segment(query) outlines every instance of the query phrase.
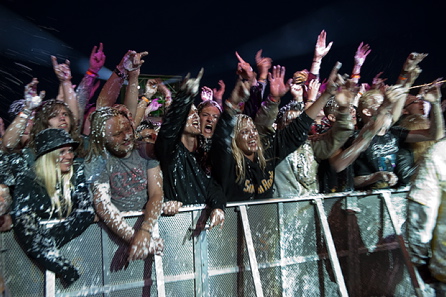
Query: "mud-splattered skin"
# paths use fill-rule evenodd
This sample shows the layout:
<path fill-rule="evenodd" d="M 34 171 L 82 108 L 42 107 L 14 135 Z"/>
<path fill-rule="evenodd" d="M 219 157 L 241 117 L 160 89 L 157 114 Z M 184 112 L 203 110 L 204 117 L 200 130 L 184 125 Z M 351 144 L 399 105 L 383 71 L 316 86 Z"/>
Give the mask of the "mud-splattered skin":
<path fill-rule="evenodd" d="M 201 133 L 200 124 L 200 119 L 198 115 L 196 107 L 193 104 L 188 115 L 186 124 L 184 128 L 184 133 L 187 134 L 198 135 Z"/>
<path fill-rule="evenodd" d="M 214 132 L 216 124 L 220 116 L 220 112 L 218 108 L 214 106 L 207 106 L 202 109 L 199 115 L 200 116 L 200 120 L 201 132 L 203 136 L 207 138 L 211 138 Z"/>
<path fill-rule="evenodd" d="M 59 109 L 54 112 L 54 113 L 50 115 L 48 122 L 48 128 L 56 128 L 63 129 L 68 132 L 70 132 L 71 126 L 71 121 L 68 112 L 65 108 L 59 108 Z"/>
<path fill-rule="evenodd" d="M 241 128 L 239 132 L 236 136 L 236 143 L 238 147 L 243 152 L 245 156 L 252 160 L 254 159 L 254 154 L 258 151 L 259 147 L 259 136 L 256 128 L 252 120 L 253 119 L 249 119 L 244 121 Z"/>
<path fill-rule="evenodd" d="M 134 132 L 132 127 L 128 119 L 122 115 L 118 115 L 109 119 L 105 122 L 105 146 L 108 151 L 112 154 L 118 157 L 124 157 L 129 155 L 132 150 L 134 146 Z"/>
<path fill-rule="evenodd" d="M 68 145 L 58 149 L 59 153 L 59 160 L 58 160 L 60 168 L 62 174 L 65 174 L 69 172 L 73 164 L 74 156 L 73 147 L 69 145 Z"/>

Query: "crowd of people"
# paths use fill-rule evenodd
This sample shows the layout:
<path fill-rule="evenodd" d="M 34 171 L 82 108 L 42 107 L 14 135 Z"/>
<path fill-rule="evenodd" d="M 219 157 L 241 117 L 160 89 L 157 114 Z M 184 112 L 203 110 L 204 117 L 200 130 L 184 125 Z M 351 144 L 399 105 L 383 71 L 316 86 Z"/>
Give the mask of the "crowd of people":
<path fill-rule="evenodd" d="M 256 70 L 237 53 L 235 55 L 237 82 L 228 96 L 223 80 L 215 90 L 200 84 L 203 68 L 194 79 L 187 75 L 178 90 L 169 89 L 161 79 L 149 79 L 142 89 L 139 83 L 140 69 L 148 52 L 127 51 L 97 95 L 99 71 L 106 62 L 102 44 L 92 50 L 89 67 L 78 87 L 73 86 L 69 60 L 59 64 L 56 57 L 51 57 L 54 71 L 60 82 L 57 98 L 45 100 L 45 92 L 38 92 L 37 78 L 25 86 L 24 99 L 14 101 L 9 111 L 12 123 L 2 131 L 0 166 L 0 231 L 13 229 L 26 252 L 43 267 L 54 272 L 68 285 L 79 279 L 78 269 L 59 252 L 60 247 L 83 232 L 94 221 L 103 221 L 107 228 L 128 245 L 128 261 L 144 259 L 153 254 L 162 254 L 164 241 L 152 233 L 160 215 L 175 215 L 183 205 L 202 204 L 209 208 L 209 227 L 223 226 L 225 216 L 225 206 L 227 202 L 278 197 L 294 197 L 325 193 L 396 187 L 411 184 L 425 153 L 434 142 L 444 137 L 444 124 L 441 103 L 440 79 L 420 86 L 413 86 L 421 71 L 420 64 L 427 54 L 410 53 L 403 65 L 397 81 L 392 85 L 378 73 L 371 83 L 360 82 L 361 69 L 371 51 L 369 45 L 361 43 L 355 52 L 352 74 L 339 74 L 342 63 L 333 64 L 329 77 L 321 78 L 319 72 L 323 60 L 334 43 L 326 43 L 326 32 L 322 31 L 317 39 L 310 69 L 298 70 L 288 81 L 285 66 L 276 65 L 259 50 L 255 56 Z M 129 211 L 142 211 L 143 215 L 134 226 L 129 225 L 122 214 Z M 413 203 L 428 204 L 418 190 L 410 193 Z M 163 109 L 162 120 L 157 122 L 152 115 L 159 108 Z M 292 96 L 290 102 L 282 106 L 281 100 L 289 92 Z M 121 88 L 126 88 L 123 103 L 117 103 Z M 55 219 L 55 224 L 45 225 L 40 222 Z M 194 103 L 199 94 L 202 102 L 196 107 Z M 436 218 L 429 217 L 432 231 Z M 425 216 L 431 216 L 433 211 L 425 209 Z M 445 282 L 444 276 L 435 275 L 439 281 Z"/>

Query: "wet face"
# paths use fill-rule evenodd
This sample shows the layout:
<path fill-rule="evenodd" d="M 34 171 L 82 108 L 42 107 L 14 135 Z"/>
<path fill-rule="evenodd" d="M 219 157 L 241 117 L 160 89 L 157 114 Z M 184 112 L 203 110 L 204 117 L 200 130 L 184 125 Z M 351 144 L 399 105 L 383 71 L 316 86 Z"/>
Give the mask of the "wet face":
<path fill-rule="evenodd" d="M 246 120 L 243 120 L 240 131 L 236 134 L 236 144 L 239 149 L 244 153 L 244 155 L 253 160 L 254 154 L 258 151 L 259 147 L 258 143 L 259 139 L 258 132 L 251 118 Z"/>
<path fill-rule="evenodd" d="M 195 106 L 192 106 L 187 119 L 186 125 L 184 129 L 184 133 L 189 134 L 195 135 L 199 135 L 201 133 L 200 126 L 200 119 L 198 115 L 197 110 Z"/>
<path fill-rule="evenodd" d="M 105 123 L 105 146 L 108 151 L 113 155 L 120 157 L 124 157 L 128 156 L 131 152 L 134 146 L 134 136 L 133 129 L 129 121 L 126 117 L 122 115 L 118 115 L 109 119 Z"/>
<path fill-rule="evenodd" d="M 63 129 L 68 132 L 70 131 L 71 125 L 70 119 L 68 111 L 64 108 L 62 107 L 52 114 L 48 120 L 48 123 L 49 127 L 47 128 L 56 128 Z"/>
<path fill-rule="evenodd" d="M 425 111 L 424 108 L 424 104 L 423 100 L 419 99 L 415 96 L 409 94 L 406 100 L 404 108 L 404 112 L 405 114 L 414 115 L 424 115 Z"/>
<path fill-rule="evenodd" d="M 73 147 L 68 145 L 58 149 L 59 153 L 59 163 L 60 169 L 62 174 L 65 174 L 69 172 L 73 164 L 74 156 Z"/>
<path fill-rule="evenodd" d="M 211 138 L 214 132 L 215 127 L 220 115 L 220 112 L 218 108 L 214 106 L 207 106 L 201 110 L 201 112 L 199 116 L 200 118 L 200 122 L 201 132 L 205 138 Z"/>

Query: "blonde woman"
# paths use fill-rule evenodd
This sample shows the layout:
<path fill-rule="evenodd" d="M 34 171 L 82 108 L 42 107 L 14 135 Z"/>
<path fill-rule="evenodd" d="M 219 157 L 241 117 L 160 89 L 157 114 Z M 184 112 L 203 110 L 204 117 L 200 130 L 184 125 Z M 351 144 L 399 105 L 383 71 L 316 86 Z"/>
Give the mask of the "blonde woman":
<path fill-rule="evenodd" d="M 80 143 L 73 140 L 64 129 L 49 128 L 42 131 L 36 135 L 35 142 L 36 159 L 34 164 L 27 173 L 18 176 L 14 194 L 12 215 L 16 237 L 30 257 L 34 259 L 42 268 L 55 272 L 63 281 L 66 286 L 79 279 L 79 273 L 69 260 L 60 254 L 59 248 L 83 232 L 94 221 L 94 212 L 91 197 L 86 185 L 83 166 L 73 165 L 74 151 Z M 54 224 L 41 224 L 48 220 L 55 220 Z"/>

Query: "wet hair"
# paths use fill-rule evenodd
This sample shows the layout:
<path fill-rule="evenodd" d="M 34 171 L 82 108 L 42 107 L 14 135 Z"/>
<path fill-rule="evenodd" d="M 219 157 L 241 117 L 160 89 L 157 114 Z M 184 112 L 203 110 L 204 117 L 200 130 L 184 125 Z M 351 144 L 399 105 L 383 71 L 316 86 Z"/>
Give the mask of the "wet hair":
<path fill-rule="evenodd" d="M 339 106 L 336 101 L 332 98 L 326 104 L 323 109 L 325 115 L 327 116 L 330 114 L 332 114 L 336 116 L 337 112 L 338 112 Z"/>
<path fill-rule="evenodd" d="M 381 91 L 377 89 L 372 89 L 368 91 L 367 91 L 359 98 L 358 105 L 358 110 L 361 114 L 362 112 L 362 110 L 370 108 L 374 103 L 375 105 L 375 99 L 373 99 L 373 96 L 376 95 L 383 95 Z"/>
<path fill-rule="evenodd" d="M 35 110 L 34 118 L 33 122 L 33 126 L 30 132 L 29 143 L 29 147 L 34 148 L 34 140 L 37 134 L 45 129 L 49 128 L 49 120 L 56 116 L 59 111 L 63 108 L 67 111 L 70 122 L 70 128 L 68 132 L 72 138 L 76 141 L 81 142 L 77 125 L 75 121 L 73 113 L 70 109 L 67 104 L 59 100 L 54 99 L 50 99 L 42 102 Z M 77 153 L 79 153 L 82 146 L 81 144 L 78 148 Z"/>
<path fill-rule="evenodd" d="M 219 111 L 221 115 L 222 110 L 221 106 L 215 101 L 211 100 L 207 100 L 202 102 L 197 106 L 197 110 L 198 114 L 200 114 L 204 108 L 209 107 L 209 106 L 216 107 Z"/>
<path fill-rule="evenodd" d="M 149 120 L 145 120 L 143 121 L 137 126 L 136 131 L 138 133 L 146 129 L 155 129 L 155 125 Z"/>
<path fill-rule="evenodd" d="M 292 111 L 298 111 L 302 112 L 304 108 L 304 106 L 303 102 L 298 102 L 294 100 L 292 100 L 287 104 L 280 108 L 280 109 L 276 118 L 276 122 L 278 126 L 279 127 L 283 127 L 285 124 L 286 120 L 285 116 L 287 112 Z"/>
<path fill-rule="evenodd" d="M 246 165 L 243 151 L 237 146 L 236 141 L 237 135 L 239 134 L 243 124 L 252 119 L 248 116 L 244 114 L 239 114 L 235 116 L 236 118 L 236 123 L 234 127 L 231 143 L 232 150 L 233 156 L 235 160 L 236 166 L 236 182 L 240 184 L 245 180 Z M 258 150 L 255 154 L 260 166 L 261 170 L 264 170 L 266 167 L 266 161 L 263 154 L 263 147 L 259 137 L 258 140 Z"/>
<path fill-rule="evenodd" d="M 116 104 L 112 107 L 105 107 L 97 108 L 91 115 L 90 147 L 88 152 L 87 161 L 90 161 L 93 157 L 98 156 L 104 156 L 106 151 L 105 144 L 106 139 L 105 134 L 105 129 L 106 127 L 105 122 L 111 118 L 121 115 L 128 119 L 130 123 L 134 133 L 135 133 L 134 121 L 133 120 L 128 109 L 124 105 Z"/>
<path fill-rule="evenodd" d="M 57 214 L 59 219 L 69 215 L 72 209 L 71 192 L 73 186 L 71 182 L 71 178 L 73 174 L 73 168 L 71 165 L 70 171 L 66 174 L 62 174 L 59 164 L 60 153 L 58 149 L 56 149 L 39 156 L 33 166 L 37 182 L 41 184 L 46 190 L 51 202 L 51 209 L 50 218 L 55 213 Z"/>

